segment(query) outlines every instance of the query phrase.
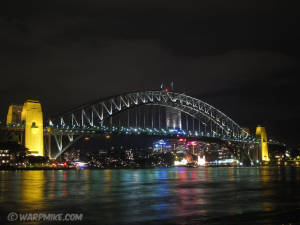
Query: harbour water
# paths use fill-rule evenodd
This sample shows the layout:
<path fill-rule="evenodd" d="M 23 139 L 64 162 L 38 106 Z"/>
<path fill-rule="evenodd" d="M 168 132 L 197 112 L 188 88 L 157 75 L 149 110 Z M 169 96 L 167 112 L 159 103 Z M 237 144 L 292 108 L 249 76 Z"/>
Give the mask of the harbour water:
<path fill-rule="evenodd" d="M 209 225 L 222 224 L 300 224 L 300 168 L 291 167 L 273 168 L 249 168 L 245 167 L 205 168 L 195 168 L 175 167 L 173 168 L 94 170 L 85 169 L 77 170 L 49 170 L 15 171 L 0 171 L 0 224 L 48 224 L 49 222 L 42 221 L 36 222 L 7 222 L 7 216 L 9 212 L 24 213 L 83 213 L 83 220 L 71 224 L 102 224 L 106 225 L 123 224 L 205 224 Z"/>

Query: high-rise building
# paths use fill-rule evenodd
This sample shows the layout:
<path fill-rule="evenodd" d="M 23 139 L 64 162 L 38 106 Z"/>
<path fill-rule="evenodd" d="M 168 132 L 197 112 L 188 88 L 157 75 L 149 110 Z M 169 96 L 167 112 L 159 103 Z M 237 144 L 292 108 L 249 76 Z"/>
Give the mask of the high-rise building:
<path fill-rule="evenodd" d="M 172 108 L 167 107 L 166 110 L 166 120 L 167 128 L 170 129 L 180 129 L 181 131 L 182 127 L 181 112 L 182 111 L 176 110 Z"/>

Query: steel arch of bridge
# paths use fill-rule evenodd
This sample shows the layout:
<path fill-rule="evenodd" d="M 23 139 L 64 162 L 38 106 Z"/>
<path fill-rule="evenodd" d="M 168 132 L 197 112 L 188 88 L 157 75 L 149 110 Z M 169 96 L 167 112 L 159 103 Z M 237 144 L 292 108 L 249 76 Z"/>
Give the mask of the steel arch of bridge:
<path fill-rule="evenodd" d="M 84 105 L 64 113 L 50 120 L 50 125 L 63 127 L 67 126 L 71 128 L 100 127 L 104 124 L 102 122 L 116 114 L 131 108 L 146 104 L 166 106 L 167 107 L 171 107 L 186 113 L 193 117 L 201 116 L 205 117 L 221 129 L 222 133 L 223 134 L 229 137 L 248 136 L 248 133 L 229 117 L 219 110 L 203 101 L 181 93 L 161 91 L 139 91 L 106 98 Z"/>
<path fill-rule="evenodd" d="M 194 118 L 201 117 L 206 117 L 206 122 L 210 122 L 219 128 L 219 134 L 224 138 L 233 139 L 241 137 L 245 138 L 249 137 L 248 133 L 229 117 L 219 110 L 205 102 L 182 93 L 168 92 L 160 90 L 161 91 L 140 91 L 122 94 L 117 96 L 110 97 L 92 102 L 78 107 L 54 117 L 49 122 L 48 128 L 50 128 L 48 133 L 54 135 L 59 152 L 56 154 L 55 158 L 58 158 L 63 152 L 83 136 L 88 135 L 92 135 L 97 131 L 101 132 L 105 131 L 104 121 L 117 114 L 135 107 L 138 107 L 144 105 L 156 105 L 173 108 L 181 111 L 189 115 Z M 68 144 L 63 147 L 63 136 L 68 136 Z M 48 156 L 52 156 L 50 152 Z"/>

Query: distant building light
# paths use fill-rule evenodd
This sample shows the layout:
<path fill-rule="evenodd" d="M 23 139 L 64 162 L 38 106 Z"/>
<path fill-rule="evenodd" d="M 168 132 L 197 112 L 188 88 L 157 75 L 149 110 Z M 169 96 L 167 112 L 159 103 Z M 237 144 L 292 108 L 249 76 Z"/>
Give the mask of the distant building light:
<path fill-rule="evenodd" d="M 182 161 L 174 161 L 174 165 L 177 166 L 183 166 L 187 165 L 187 160 L 185 159 L 180 160 Z"/>
<path fill-rule="evenodd" d="M 206 164 L 205 157 L 204 155 L 202 158 L 199 156 L 198 155 L 197 164 L 197 165 L 202 166 L 204 166 Z"/>

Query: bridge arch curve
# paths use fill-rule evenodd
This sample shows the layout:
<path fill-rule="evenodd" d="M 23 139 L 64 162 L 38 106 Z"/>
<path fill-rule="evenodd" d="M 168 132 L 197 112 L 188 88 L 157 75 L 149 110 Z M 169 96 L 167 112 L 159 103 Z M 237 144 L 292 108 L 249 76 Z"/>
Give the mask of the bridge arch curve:
<path fill-rule="evenodd" d="M 183 93 L 169 92 L 161 90 L 157 90 L 155 91 L 137 91 L 109 97 L 85 104 L 56 116 L 50 120 L 50 125 L 53 126 L 84 127 L 92 127 L 96 126 L 101 127 L 104 121 L 111 117 L 128 109 L 145 105 L 158 105 L 166 107 L 170 107 L 183 112 L 193 117 L 201 116 L 206 118 L 220 128 L 225 136 L 236 137 L 241 135 L 248 136 L 247 132 L 244 130 L 234 121 L 224 113 L 205 102 L 199 99 L 194 98 Z"/>

